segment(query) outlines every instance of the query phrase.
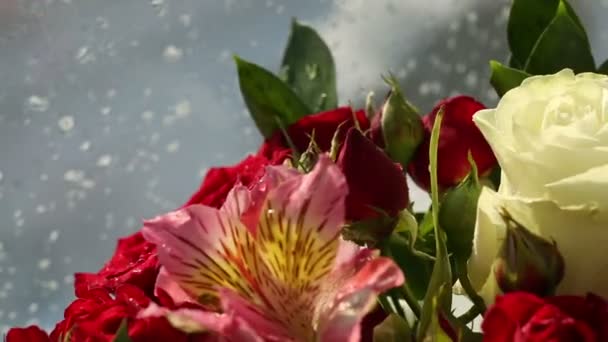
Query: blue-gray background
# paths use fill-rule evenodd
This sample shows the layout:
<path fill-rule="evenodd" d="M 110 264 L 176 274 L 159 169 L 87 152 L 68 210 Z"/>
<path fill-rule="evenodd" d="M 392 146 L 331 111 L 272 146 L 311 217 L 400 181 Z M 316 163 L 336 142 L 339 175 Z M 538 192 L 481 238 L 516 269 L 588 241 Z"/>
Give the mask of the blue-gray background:
<path fill-rule="evenodd" d="M 258 146 L 261 140 L 247 115 L 239 93 L 231 56 L 236 53 L 276 71 L 287 36 L 291 16 L 315 26 L 332 47 L 338 67 L 338 85 L 342 104 L 362 105 L 366 92 L 374 89 L 381 99 L 383 90 L 380 74 L 391 70 L 399 77 L 409 98 L 425 112 L 440 98 L 458 93 L 472 94 L 490 106 L 497 100 L 487 81 L 489 59 L 507 59 L 505 28 L 509 1 L 466 0 L 104 0 L 0 0 L 0 333 L 10 326 L 36 323 L 50 329 L 62 316 L 63 309 L 72 298 L 72 274 L 77 271 L 96 271 L 113 251 L 116 238 L 137 230 L 142 219 L 177 207 L 190 197 L 208 167 L 235 163 Z M 573 3 L 587 26 L 599 61 L 608 55 L 606 28 L 607 0 L 580 0 Z"/>

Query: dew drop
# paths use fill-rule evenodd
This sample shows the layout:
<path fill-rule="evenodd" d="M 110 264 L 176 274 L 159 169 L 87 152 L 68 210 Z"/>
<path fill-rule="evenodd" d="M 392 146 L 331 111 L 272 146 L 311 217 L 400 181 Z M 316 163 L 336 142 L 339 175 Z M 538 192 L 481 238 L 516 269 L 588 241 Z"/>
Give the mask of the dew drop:
<path fill-rule="evenodd" d="M 167 152 L 172 153 L 176 152 L 179 148 L 180 144 L 179 145 L 179 141 L 172 141 L 172 142 L 168 144 L 166 148 Z"/>
<path fill-rule="evenodd" d="M 37 112 L 44 112 L 48 110 L 50 105 L 48 98 L 35 95 L 33 95 L 28 98 L 27 105 L 30 110 Z"/>
<path fill-rule="evenodd" d="M 97 161 L 97 166 L 100 167 L 106 167 L 110 165 L 112 161 L 112 157 L 109 155 L 103 155 L 99 157 Z"/>
<path fill-rule="evenodd" d="M 81 147 L 79 147 L 81 151 L 88 151 L 90 149 L 91 143 L 90 141 L 85 141 L 79 146 Z"/>
<path fill-rule="evenodd" d="M 39 307 L 37 303 L 34 302 L 29 305 L 28 310 L 31 313 L 35 313 L 37 312 Z"/>
<path fill-rule="evenodd" d="M 59 231 L 57 230 L 52 230 L 48 238 L 49 242 L 53 242 L 57 241 L 57 240 L 59 236 Z"/>
<path fill-rule="evenodd" d="M 165 49 L 163 53 L 163 56 L 166 61 L 170 63 L 174 63 L 180 61 L 183 56 L 183 50 L 173 45 L 168 45 Z"/>
<path fill-rule="evenodd" d="M 68 132 L 73 129 L 75 125 L 74 118 L 71 116 L 62 116 L 58 121 L 58 125 L 61 130 L 65 132 Z"/>
<path fill-rule="evenodd" d="M 306 64 L 305 67 L 305 71 L 309 79 L 312 80 L 316 79 L 318 75 L 319 67 L 317 64 Z"/>
<path fill-rule="evenodd" d="M 49 268 L 51 264 L 51 260 L 47 258 L 39 260 L 38 264 L 38 268 L 41 270 L 45 270 L 49 269 Z"/>

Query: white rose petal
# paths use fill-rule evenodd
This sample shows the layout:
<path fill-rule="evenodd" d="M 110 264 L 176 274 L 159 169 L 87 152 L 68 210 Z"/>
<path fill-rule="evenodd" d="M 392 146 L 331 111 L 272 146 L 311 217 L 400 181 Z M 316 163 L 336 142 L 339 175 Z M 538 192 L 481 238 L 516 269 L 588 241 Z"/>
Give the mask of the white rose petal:
<path fill-rule="evenodd" d="M 480 196 L 473 252 L 469 261 L 470 275 L 473 284 L 489 302 L 498 291 L 491 268 L 505 235 L 505 225 L 498 212 L 504 208 L 520 223 L 534 233 L 555 241 L 565 260 L 565 276 L 558 288 L 558 294 L 585 295 L 588 291 L 608 297 L 608 260 L 603 249 L 608 245 L 608 76 L 589 73 L 576 75 L 567 69 L 553 75 L 529 77 L 518 87 L 506 93 L 496 108 L 479 111 L 473 119 L 491 146 L 502 169 L 501 185 L 497 193 L 485 188 Z"/>

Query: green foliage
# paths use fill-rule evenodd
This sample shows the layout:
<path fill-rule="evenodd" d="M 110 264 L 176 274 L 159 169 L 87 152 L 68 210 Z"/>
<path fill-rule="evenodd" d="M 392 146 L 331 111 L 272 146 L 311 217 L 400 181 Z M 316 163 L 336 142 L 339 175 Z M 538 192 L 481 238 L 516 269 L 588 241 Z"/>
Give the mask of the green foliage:
<path fill-rule="evenodd" d="M 471 164 L 471 172 L 456 186 L 446 191 L 441 201 L 441 208 L 439 214 L 439 223 L 446 233 L 448 250 L 454 258 L 466 261 L 469 257 L 472 250 L 477 210 L 477 204 L 481 191 L 481 187 L 477 173 L 477 168 L 471 154 L 469 152 L 469 161 Z"/>
<path fill-rule="evenodd" d="M 452 273 L 447 248 L 444 230 L 440 227 L 439 214 L 440 210 L 439 193 L 437 171 L 437 159 L 439 139 L 441 123 L 443 118 L 443 108 L 441 108 L 437 114 L 431 134 L 429 153 L 430 159 L 431 194 L 434 230 L 436 247 L 435 260 L 431 277 L 425 296 L 421 316 L 416 335 L 418 340 L 422 340 L 429 336 L 428 332 L 433 329 L 434 320 L 437 318 L 437 311 L 450 310 L 452 297 L 451 290 Z M 442 335 L 436 334 L 436 338 L 442 338 Z M 436 339 L 436 341 L 442 341 L 442 339 Z"/>
<path fill-rule="evenodd" d="M 520 69 L 524 67 L 538 40 L 549 25 L 553 21 L 559 5 L 563 3 L 568 15 L 579 29 L 584 33 L 584 29 L 579 19 L 572 8 L 567 2 L 559 0 L 514 0 L 511 9 L 507 29 L 507 33 L 510 49 L 512 54 L 509 66 Z"/>
<path fill-rule="evenodd" d="M 256 125 L 264 137 L 269 137 L 276 131 L 280 129 L 280 125 L 288 126 L 304 116 L 312 112 L 285 83 L 269 71 L 253 63 L 248 62 L 235 55 L 235 60 L 237 68 L 241 92 L 245 102 Z"/>
<path fill-rule="evenodd" d="M 572 16 L 570 8 L 565 1 L 560 1 L 555 16 L 539 37 L 529 55 L 524 70 L 531 74 L 550 74 L 555 73 L 565 68 L 569 68 L 573 69 L 575 73 L 595 71 L 595 62 L 591 50 L 590 43 L 584 30 L 580 25 L 576 18 Z"/>
<path fill-rule="evenodd" d="M 336 108 L 338 104 L 336 85 L 336 72 L 333 57 L 327 45 L 314 29 L 300 23 L 294 19 L 292 23 L 291 30 L 287 46 L 284 53 L 281 69 L 281 75 L 284 80 L 313 112 L 317 112 Z"/>
<path fill-rule="evenodd" d="M 501 97 L 508 91 L 514 88 L 519 86 L 523 81 L 525 79 L 531 75 L 521 70 L 515 69 L 504 65 L 496 61 L 490 61 L 491 75 L 490 82 L 496 91 L 497 94 Z"/>
<path fill-rule="evenodd" d="M 127 321 L 125 318 L 121 323 L 113 340 L 113 342 L 132 342 L 128 334 L 128 328 Z"/>
<path fill-rule="evenodd" d="M 390 314 L 384 321 L 374 328 L 373 341 L 376 342 L 411 342 L 413 341 L 410 328 L 407 321 L 403 318 L 394 314 Z"/>

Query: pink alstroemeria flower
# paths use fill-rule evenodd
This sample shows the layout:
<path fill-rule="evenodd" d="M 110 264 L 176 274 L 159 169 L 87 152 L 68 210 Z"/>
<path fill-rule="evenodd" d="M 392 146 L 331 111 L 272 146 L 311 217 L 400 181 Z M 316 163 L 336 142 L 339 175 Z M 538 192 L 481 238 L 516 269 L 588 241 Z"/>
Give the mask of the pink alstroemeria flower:
<path fill-rule="evenodd" d="M 156 291 L 164 291 L 176 302 L 195 302 L 205 309 L 197 313 L 191 309 L 183 309 L 189 325 L 195 320 L 203 327 L 230 341 L 345 341 L 350 342 L 359 341 L 361 320 L 374 306 L 377 295 L 404 282 L 404 276 L 396 264 L 389 258 L 377 257 L 371 250 L 359 247 L 341 239 L 340 232 L 344 222 L 347 187 L 343 174 L 327 156 L 322 155 L 311 173 L 305 175 L 283 166 L 267 167 L 265 178 L 252 190 L 236 185 L 220 210 L 201 205 L 193 205 L 146 222 L 143 230 L 145 238 L 158 245 L 158 256 L 163 268 L 157 280 Z M 157 312 L 167 311 L 157 307 Z M 179 310 L 172 314 L 172 321 Z"/>

